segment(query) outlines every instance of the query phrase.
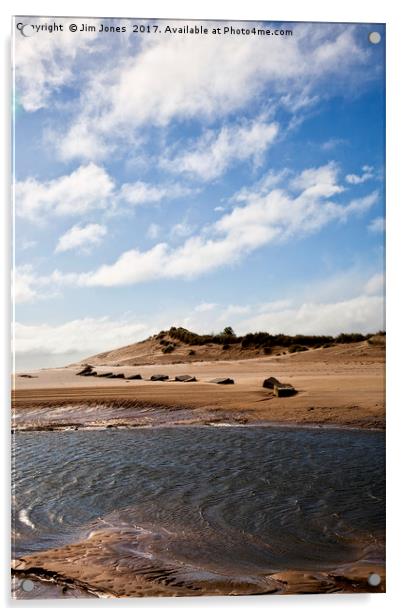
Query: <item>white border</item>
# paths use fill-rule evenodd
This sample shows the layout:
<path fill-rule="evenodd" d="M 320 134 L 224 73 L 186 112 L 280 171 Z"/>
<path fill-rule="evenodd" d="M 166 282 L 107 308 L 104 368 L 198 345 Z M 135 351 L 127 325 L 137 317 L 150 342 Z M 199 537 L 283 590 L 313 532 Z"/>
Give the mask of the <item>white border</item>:
<path fill-rule="evenodd" d="M 170 18 L 245 19 L 288 21 L 324 21 L 386 23 L 387 27 L 387 311 L 387 480 L 388 514 L 387 595 L 325 595 L 311 596 L 178 599 L 142 599 L 103 601 L 65 601 L 12 602 L 8 600 L 9 586 L 8 572 L 9 560 L 9 503 L 7 498 L 2 498 L 1 517 L 3 530 L 2 543 L 3 568 L 1 597 L 4 609 L 13 609 L 17 614 L 26 608 L 35 611 L 45 609 L 74 609 L 75 614 L 102 609 L 128 609 L 151 614 L 162 609 L 168 613 L 205 610 L 214 613 L 230 610 L 231 614 L 243 613 L 245 609 L 253 609 L 254 613 L 278 612 L 303 614 L 320 613 L 331 614 L 364 612 L 365 616 L 389 614 L 396 606 L 402 573 L 400 552 L 402 543 L 400 530 L 401 520 L 400 472 L 401 464 L 399 452 L 402 448 L 402 408 L 400 392 L 402 335 L 401 324 L 402 283 L 401 264 L 402 201 L 397 180 L 401 172 L 401 158 L 398 154 L 402 144 L 401 113 L 402 106 L 400 61 L 401 57 L 402 22 L 398 3 L 393 0 L 354 2 L 347 0 L 320 3 L 315 0 L 282 0 L 276 4 L 252 0 L 236 4 L 231 0 L 204 0 L 191 4 L 185 0 L 143 0 L 132 2 L 120 0 L 91 2 L 87 0 L 35 0 L 6 0 L 2 3 L 0 24 L 4 54 L 1 67 L 3 91 L 1 99 L 4 140 L 3 145 L 4 162 L 1 168 L 4 184 L 1 232 L 2 236 L 1 282 L 4 316 L 1 330 L 1 362 L 3 414 L 2 434 L 3 438 L 2 460 L 5 471 L 2 477 L 3 496 L 9 492 L 9 449 L 8 422 L 10 357 L 9 353 L 10 333 L 9 326 L 11 311 L 9 306 L 11 217 L 10 210 L 10 109 L 8 92 L 10 88 L 10 36 L 12 15 L 40 15 L 164 17 Z"/>

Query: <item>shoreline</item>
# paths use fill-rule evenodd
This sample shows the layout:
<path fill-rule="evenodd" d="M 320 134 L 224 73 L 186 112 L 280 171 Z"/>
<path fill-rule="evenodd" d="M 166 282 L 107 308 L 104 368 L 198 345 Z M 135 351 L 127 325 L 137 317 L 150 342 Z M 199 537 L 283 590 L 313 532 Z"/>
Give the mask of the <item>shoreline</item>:
<path fill-rule="evenodd" d="M 266 421 L 254 422 L 246 422 L 242 421 L 229 423 L 225 422 L 211 421 L 213 422 L 173 423 L 161 423 L 142 425 L 138 424 L 94 425 L 79 425 L 74 424 L 31 426 L 13 427 L 10 433 L 55 432 L 90 431 L 119 430 L 149 430 L 190 428 L 203 428 L 207 427 L 218 428 L 258 428 L 296 430 L 322 430 L 347 431 L 360 431 L 385 433 L 385 427 L 383 428 L 347 425 L 331 423 L 324 423 L 270 422 Z"/>
<path fill-rule="evenodd" d="M 81 365 L 33 371 L 27 375 L 15 375 L 11 401 L 16 415 L 26 414 L 26 421 L 31 424 L 91 424 L 108 423 L 128 425 L 180 424 L 233 423 L 251 424 L 264 422 L 276 424 L 323 425 L 373 429 L 385 429 L 385 358 L 384 349 L 362 342 L 280 356 L 180 364 L 172 363 L 136 366 L 94 366 L 95 371 L 124 374 L 124 378 L 112 379 L 101 376 L 78 376 Z M 272 390 L 263 387 L 263 381 L 272 376 L 284 383 L 290 383 L 298 393 L 289 397 L 276 397 Z M 176 382 L 175 377 L 186 373 L 195 378 L 197 382 Z M 212 380 L 223 377 L 231 378 L 235 384 L 216 384 Z M 153 374 L 165 374 L 170 380 L 162 382 L 150 380 Z M 103 416 L 93 409 L 107 405 L 109 411 Z M 76 408 L 81 405 L 81 413 L 68 410 L 69 406 Z M 142 378 L 134 380 L 129 378 L 139 372 Z M 64 414 L 57 415 L 57 408 L 64 409 Z"/>
<path fill-rule="evenodd" d="M 302 392 L 290 399 L 276 399 L 269 390 L 256 391 L 259 401 L 246 402 L 239 399 L 237 404 L 235 386 L 216 386 L 225 388 L 219 404 L 206 404 L 212 395 L 208 389 L 195 402 L 189 399 L 196 384 L 181 384 L 166 395 L 157 384 L 149 383 L 153 396 L 138 393 L 137 384 L 129 392 L 127 387 L 89 388 L 74 388 L 59 390 L 27 390 L 12 393 L 12 431 L 22 431 L 147 428 L 214 425 L 292 427 L 315 427 L 340 429 L 385 431 L 385 414 L 378 408 L 374 414 L 354 405 L 332 407 L 312 406 L 306 396 L 298 403 L 298 396 L 302 397 Z M 178 398 L 182 398 L 182 405 L 172 400 L 176 391 Z M 168 388 L 177 384 L 165 383 L 161 387 Z M 189 386 L 186 395 L 183 400 L 183 389 Z M 223 399 L 223 394 L 228 394 L 227 399 Z"/>

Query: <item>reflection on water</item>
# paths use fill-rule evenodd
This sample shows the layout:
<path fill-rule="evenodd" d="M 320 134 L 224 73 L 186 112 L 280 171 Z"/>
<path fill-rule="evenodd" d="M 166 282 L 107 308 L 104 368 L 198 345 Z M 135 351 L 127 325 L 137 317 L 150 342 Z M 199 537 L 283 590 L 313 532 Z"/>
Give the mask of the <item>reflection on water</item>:
<path fill-rule="evenodd" d="M 384 434 L 378 432 L 248 427 L 197 427 L 59 433 L 17 433 L 14 437 L 14 551 L 16 556 L 70 542 L 98 528 L 128 528 L 150 538 L 143 544 L 149 552 L 169 559 L 208 567 L 216 572 L 253 573 L 290 568 L 315 569 L 369 557 L 380 557 L 385 525 L 384 496 Z"/>

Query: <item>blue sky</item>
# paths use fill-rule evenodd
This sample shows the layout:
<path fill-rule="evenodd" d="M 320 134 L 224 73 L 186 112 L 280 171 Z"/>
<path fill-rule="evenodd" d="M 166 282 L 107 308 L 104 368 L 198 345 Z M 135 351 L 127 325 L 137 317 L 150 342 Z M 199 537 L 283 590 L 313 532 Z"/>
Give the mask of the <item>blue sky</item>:
<path fill-rule="evenodd" d="M 229 324 L 239 333 L 261 330 L 290 333 L 339 333 L 343 331 L 375 331 L 383 327 L 384 167 L 385 88 L 384 83 L 384 29 L 382 25 L 318 24 L 285 24 L 294 31 L 292 37 L 164 35 L 162 20 L 158 34 L 129 35 L 130 21 L 125 34 L 71 33 L 67 28 L 72 19 L 63 19 L 64 33 L 41 32 L 15 39 L 15 251 L 16 353 L 18 369 L 58 365 L 143 338 L 175 323 L 202 332 L 218 331 Z M 383 36 L 378 46 L 368 42 L 368 33 L 375 30 Z"/>

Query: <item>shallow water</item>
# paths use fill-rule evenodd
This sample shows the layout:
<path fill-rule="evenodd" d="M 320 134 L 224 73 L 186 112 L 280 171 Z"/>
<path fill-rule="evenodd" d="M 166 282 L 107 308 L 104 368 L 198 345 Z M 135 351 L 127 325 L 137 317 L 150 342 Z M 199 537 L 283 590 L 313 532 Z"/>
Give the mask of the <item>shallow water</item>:
<path fill-rule="evenodd" d="M 74 541 L 99 528 L 135 529 L 151 538 L 145 544 L 151 555 L 224 573 L 251 574 L 287 569 L 321 569 L 365 558 L 381 559 L 385 523 L 384 434 L 379 432 L 255 427 L 197 427 L 124 430 L 21 433 L 14 434 L 14 493 L 13 498 L 14 552 L 16 556 Z"/>

